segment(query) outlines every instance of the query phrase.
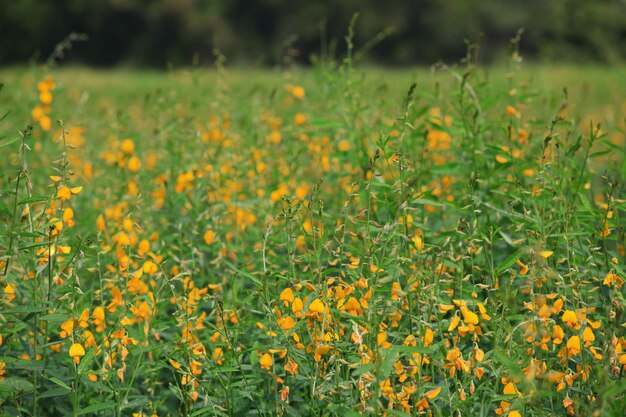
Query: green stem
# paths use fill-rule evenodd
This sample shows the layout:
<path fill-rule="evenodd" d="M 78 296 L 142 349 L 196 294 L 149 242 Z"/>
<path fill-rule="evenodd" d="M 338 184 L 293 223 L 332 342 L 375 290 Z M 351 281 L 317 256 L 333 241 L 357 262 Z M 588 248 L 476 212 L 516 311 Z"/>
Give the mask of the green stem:
<path fill-rule="evenodd" d="M 73 417 L 77 417 L 79 412 L 79 400 L 78 391 L 79 383 L 78 368 L 77 364 L 74 364 L 74 380 L 72 385 L 72 389 Z"/>
<path fill-rule="evenodd" d="M 19 185 L 22 173 L 20 170 L 18 173 L 15 190 L 13 209 L 12 217 L 11 226 L 9 233 L 9 244 L 7 252 L 8 255 L 5 263 L 4 268 L 3 276 L 6 276 L 8 272 L 10 261 L 12 256 L 11 254 L 13 246 L 14 238 L 14 234 L 15 220 L 17 216 L 17 209 Z"/>

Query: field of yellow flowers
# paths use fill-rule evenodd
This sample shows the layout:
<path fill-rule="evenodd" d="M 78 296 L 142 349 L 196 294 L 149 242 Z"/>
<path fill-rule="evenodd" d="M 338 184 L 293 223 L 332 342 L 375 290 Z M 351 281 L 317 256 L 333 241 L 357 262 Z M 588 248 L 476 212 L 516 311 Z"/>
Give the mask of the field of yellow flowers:
<path fill-rule="evenodd" d="M 483 69 L 472 66 L 439 67 L 429 71 L 357 70 L 348 65 L 267 72 L 194 69 L 169 73 L 98 72 L 93 70 L 24 68 L 0 71 L 0 152 L 0 415 L 15 416 L 564 416 L 624 416 L 626 405 L 625 229 L 625 140 L 626 92 L 623 69 L 510 67 Z"/>

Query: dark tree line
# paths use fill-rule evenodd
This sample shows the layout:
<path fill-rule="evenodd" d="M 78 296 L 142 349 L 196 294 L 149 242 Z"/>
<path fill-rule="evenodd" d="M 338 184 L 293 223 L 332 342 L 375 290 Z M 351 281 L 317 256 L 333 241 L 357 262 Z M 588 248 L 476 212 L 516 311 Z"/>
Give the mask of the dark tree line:
<path fill-rule="evenodd" d="M 626 59 L 626 0 L 501 0 L 485 1 L 463 0 L 117 0 L 0 0 L 0 65 L 46 59 L 56 44 L 72 32 L 86 33 L 90 39 L 75 46 L 70 59 L 87 64 L 104 66 L 123 64 L 163 67 L 168 64 L 189 65 L 195 55 L 204 63 L 210 62 L 215 46 L 232 62 L 273 65 L 288 59 L 304 64 L 308 63 L 312 54 L 341 56 L 345 50 L 344 38 L 353 13 L 359 12 L 355 35 L 356 49 L 373 39 L 384 38 L 369 49 L 366 56 L 369 61 L 384 65 L 430 64 L 439 60 L 456 60 L 465 55 L 464 39 L 481 39 L 480 58 L 486 62 L 503 57 L 510 38 L 521 28 L 525 30 L 521 44 L 522 55 L 531 59 L 585 62 L 617 63 Z"/>

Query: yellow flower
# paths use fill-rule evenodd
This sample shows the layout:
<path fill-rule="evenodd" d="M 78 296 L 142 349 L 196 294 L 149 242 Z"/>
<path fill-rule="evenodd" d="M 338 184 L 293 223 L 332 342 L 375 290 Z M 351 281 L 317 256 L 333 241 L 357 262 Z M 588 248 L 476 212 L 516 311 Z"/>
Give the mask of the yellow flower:
<path fill-rule="evenodd" d="M 67 227 L 71 227 L 75 225 L 75 222 L 73 221 L 74 213 L 72 209 L 73 208 L 65 208 L 63 212 L 63 221 L 69 226 Z"/>
<path fill-rule="evenodd" d="M 521 394 L 513 382 L 509 381 L 505 386 L 503 392 L 506 395 L 520 395 L 521 397 Z"/>
<path fill-rule="evenodd" d="M 61 329 L 60 335 L 62 338 L 66 338 L 73 332 L 74 326 L 74 319 L 70 319 L 61 324 Z"/>
<path fill-rule="evenodd" d="M 302 313 L 302 309 L 303 311 L 304 304 L 301 298 L 300 299 L 299 297 L 294 299 L 292 306 L 292 311 L 295 315 L 297 318 L 301 318 L 303 314 Z"/>
<path fill-rule="evenodd" d="M 448 332 L 452 332 L 453 330 L 457 328 L 460 322 L 460 318 L 459 317 L 455 315 L 451 320 L 448 328 Z"/>
<path fill-rule="evenodd" d="M 103 329 L 105 325 L 105 313 L 103 307 L 99 306 L 96 306 L 92 314 L 93 321 L 97 332 L 102 332 Z"/>
<path fill-rule="evenodd" d="M 196 360 L 192 360 L 190 363 L 190 368 L 193 375 L 196 376 L 200 375 L 202 373 L 202 369 L 200 368 L 204 365 L 202 363 Z"/>
<path fill-rule="evenodd" d="M 288 287 L 283 290 L 280 294 L 279 299 L 285 303 L 285 306 L 287 303 L 291 303 L 295 300 L 294 294 L 292 289 Z"/>
<path fill-rule="evenodd" d="M 580 339 L 578 336 L 572 336 L 568 341 L 566 347 L 567 345 L 567 351 L 569 356 L 575 356 L 579 354 L 581 350 Z"/>
<path fill-rule="evenodd" d="M 585 346 L 588 346 L 592 344 L 595 340 L 595 336 L 591 328 L 587 326 L 583 332 L 583 339 Z"/>
<path fill-rule="evenodd" d="M 295 86 L 291 89 L 291 93 L 295 98 L 300 99 L 301 99 L 304 97 L 305 93 L 305 91 L 303 87 L 299 86 Z"/>
<path fill-rule="evenodd" d="M 149 291 L 149 287 L 140 279 L 143 273 L 143 269 L 141 269 L 136 272 L 132 274 L 132 278 L 127 282 L 127 287 L 129 292 L 134 295 L 138 293 L 141 294 L 145 294 Z"/>
<path fill-rule="evenodd" d="M 210 229 L 206 231 L 203 237 L 206 244 L 210 245 L 211 244 L 215 242 L 216 234 L 213 230 Z"/>
<path fill-rule="evenodd" d="M 424 245 L 423 239 L 421 235 L 417 234 L 411 239 L 417 250 L 419 251 L 423 249 Z"/>
<path fill-rule="evenodd" d="M 158 265 L 152 261 L 148 260 L 143 263 L 142 268 L 143 272 L 144 272 L 151 275 L 157 272 L 158 270 Z"/>
<path fill-rule="evenodd" d="M 308 313 L 311 314 L 319 313 L 320 314 L 324 313 L 325 307 L 324 303 L 318 298 L 316 298 L 309 306 Z"/>
<path fill-rule="evenodd" d="M 402 289 L 399 282 L 395 281 L 393 281 L 391 289 L 392 299 L 397 301 L 403 293 Z"/>
<path fill-rule="evenodd" d="M 578 329 L 580 326 L 578 318 L 575 312 L 571 310 L 565 310 L 562 316 L 562 320 L 567 326 L 571 328 Z"/>
<path fill-rule="evenodd" d="M 444 365 L 444 368 L 449 369 L 449 374 L 451 378 L 453 378 L 457 370 L 461 370 L 466 373 L 470 372 L 470 367 L 468 363 L 463 359 L 461 350 L 455 347 L 447 351 L 446 356 L 446 361 L 449 362 Z"/>
<path fill-rule="evenodd" d="M 97 218 L 96 223 L 96 228 L 100 231 L 104 231 L 106 228 L 106 224 L 103 216 L 101 215 L 100 214 Z"/>
<path fill-rule="evenodd" d="M 133 305 L 131 308 L 131 312 L 136 316 L 139 322 L 146 321 L 150 319 L 152 315 L 152 311 L 150 307 L 146 301 L 143 301 L 137 305 Z"/>
<path fill-rule="evenodd" d="M 392 346 L 390 342 L 387 341 L 388 336 L 386 332 L 382 331 L 377 334 L 377 345 L 384 348 L 389 348 Z"/>
<path fill-rule="evenodd" d="M 51 127 L 52 123 L 50 118 L 47 116 L 42 116 L 39 121 L 39 123 L 41 127 L 44 131 L 49 131 Z"/>
<path fill-rule="evenodd" d="M 87 328 L 88 326 L 89 315 L 89 311 L 86 307 L 82 312 L 79 318 L 75 320 L 75 324 L 83 328 Z"/>
<path fill-rule="evenodd" d="M 332 346 L 328 345 L 323 345 L 316 348 L 316 349 L 314 353 L 314 360 L 316 361 L 320 361 L 322 356 L 328 353 L 332 348 Z"/>
<path fill-rule="evenodd" d="M 9 283 L 5 286 L 5 287 L 3 291 L 5 298 L 10 301 L 11 300 L 15 299 L 15 290 L 13 285 Z"/>
<path fill-rule="evenodd" d="M 607 286 L 611 286 L 614 285 L 618 288 L 622 287 L 624 283 L 624 280 L 620 277 L 612 272 L 609 272 L 605 277 L 603 283 L 603 285 Z"/>
<path fill-rule="evenodd" d="M 426 328 L 423 339 L 424 347 L 429 347 L 432 343 L 434 339 L 434 332 L 430 328 Z"/>
<path fill-rule="evenodd" d="M 296 125 L 302 125 L 307 122 L 308 119 L 306 115 L 302 113 L 297 113 L 294 117 L 294 121 Z"/>
<path fill-rule="evenodd" d="M 467 308 L 467 307 L 463 306 L 461 309 L 461 312 L 463 316 L 463 321 L 467 324 L 477 325 L 479 322 L 478 316 Z"/>
<path fill-rule="evenodd" d="M 505 157 L 501 155 L 496 155 L 495 158 L 496 162 L 500 163 L 501 164 L 507 163 L 509 160 Z"/>
<path fill-rule="evenodd" d="M 33 121 L 38 122 L 45 114 L 42 108 L 43 107 L 37 106 L 31 111 L 31 116 L 33 120 Z"/>
<path fill-rule="evenodd" d="M 558 325 L 555 325 L 553 329 L 552 337 L 554 345 L 555 344 L 561 344 L 563 340 L 564 336 L 564 332 L 562 328 Z"/>
<path fill-rule="evenodd" d="M 454 305 L 448 304 L 439 304 L 439 311 L 442 313 L 446 313 L 449 311 L 454 309 Z"/>
<path fill-rule="evenodd" d="M 590 346 L 589 349 L 591 352 L 593 356 L 596 360 L 601 360 L 603 359 L 603 355 L 597 352 L 595 348 Z"/>
<path fill-rule="evenodd" d="M 311 187 L 307 184 L 305 183 L 301 183 L 295 190 L 295 196 L 300 200 L 304 200 L 307 195 L 308 195 L 310 188 Z"/>
<path fill-rule="evenodd" d="M 500 403 L 500 407 L 498 407 L 495 411 L 496 414 L 499 415 L 503 414 L 503 413 L 507 412 L 510 407 L 510 403 L 505 401 L 501 401 Z"/>
<path fill-rule="evenodd" d="M 282 330 L 287 331 L 294 327 L 296 324 L 295 320 L 290 316 L 289 316 L 278 319 L 278 323 Z"/>
<path fill-rule="evenodd" d="M 273 130 L 267 137 L 267 141 L 272 144 L 279 144 L 282 140 L 282 136 L 280 132 L 276 130 Z"/>
<path fill-rule="evenodd" d="M 428 399 L 435 399 L 439 394 L 441 390 L 441 388 L 437 388 L 430 390 L 425 393 L 424 396 L 425 397 Z"/>
<path fill-rule="evenodd" d="M 483 320 L 489 321 L 491 318 L 487 313 L 487 311 L 483 303 L 479 302 L 478 301 L 477 305 L 480 313 Z"/>
<path fill-rule="evenodd" d="M 539 256 L 545 259 L 546 259 L 553 255 L 554 252 L 552 251 L 547 250 L 539 252 Z"/>
<path fill-rule="evenodd" d="M 521 268 L 520 272 L 520 275 L 525 275 L 528 273 L 529 269 L 527 265 L 526 265 L 518 259 L 516 262 Z"/>
<path fill-rule="evenodd" d="M 139 158 L 135 156 L 132 156 L 128 161 L 127 167 L 132 173 L 136 173 L 140 170 L 141 166 L 141 162 Z"/>
<path fill-rule="evenodd" d="M 350 297 L 345 304 L 342 305 L 340 309 L 342 311 L 348 312 L 349 314 L 356 315 L 362 315 L 363 313 L 361 306 L 358 300 L 354 297 Z"/>
<path fill-rule="evenodd" d="M 39 99 L 42 104 L 47 105 L 51 104 L 53 100 L 52 94 L 48 91 L 42 91 L 40 94 Z"/>
<path fill-rule="evenodd" d="M 111 303 L 107 306 L 107 311 L 114 313 L 116 310 L 118 306 L 123 306 L 124 304 L 121 292 L 119 288 L 114 286 L 111 290 L 112 299 Z"/>
<path fill-rule="evenodd" d="M 298 365 L 292 358 L 288 357 L 285 365 L 284 366 L 285 371 L 291 374 L 292 375 L 298 375 Z"/>
<path fill-rule="evenodd" d="M 269 371 L 271 367 L 273 364 L 273 360 L 272 356 L 269 353 L 265 353 L 261 356 L 260 360 L 260 364 L 262 368 Z"/>
<path fill-rule="evenodd" d="M 70 198 L 71 196 L 71 192 L 68 186 L 63 186 L 59 188 L 57 192 L 57 197 L 63 199 L 61 200 L 66 200 Z"/>
<path fill-rule="evenodd" d="M 121 143 L 120 148 L 122 152 L 129 155 L 134 153 L 135 147 L 134 142 L 130 139 L 126 139 Z"/>
<path fill-rule="evenodd" d="M 173 359 L 171 358 L 168 359 L 168 360 L 171 365 L 176 369 L 180 369 L 181 368 L 181 364 Z"/>
<path fill-rule="evenodd" d="M 73 358 L 74 359 L 74 363 L 77 364 L 80 362 L 80 357 L 85 356 L 85 352 L 84 348 L 81 344 L 77 343 L 74 343 L 70 348 L 69 352 L 69 356 Z"/>
<path fill-rule="evenodd" d="M 506 111 L 507 115 L 511 116 L 515 116 L 517 114 L 517 110 L 512 106 L 508 105 L 506 108 Z"/>

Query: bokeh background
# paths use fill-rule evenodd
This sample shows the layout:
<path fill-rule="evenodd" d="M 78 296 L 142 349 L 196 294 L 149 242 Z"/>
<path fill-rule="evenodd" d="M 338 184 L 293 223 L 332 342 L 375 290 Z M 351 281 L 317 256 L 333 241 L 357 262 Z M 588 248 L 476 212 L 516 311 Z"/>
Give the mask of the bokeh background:
<path fill-rule="evenodd" d="M 366 53 L 368 63 L 389 66 L 401 66 L 457 60 L 465 55 L 464 39 L 481 40 L 479 59 L 485 63 L 493 63 L 505 56 L 509 40 L 521 27 L 525 30 L 521 44 L 521 53 L 529 61 L 615 64 L 623 62 L 626 57 L 626 0 L 506 0 L 490 1 L 456 0 L 120 0 L 1 0 L 0 5 L 0 65 L 5 65 L 44 61 L 58 43 L 72 32 L 85 33 L 90 39 L 77 45 L 67 59 L 75 63 L 105 67 L 119 65 L 165 68 L 169 65 L 185 66 L 195 62 L 210 64 L 216 46 L 226 56 L 230 64 L 272 66 L 288 61 L 308 65 L 312 56 L 332 57 L 341 56 L 345 49 L 344 38 L 352 16 L 357 10 L 360 14 L 355 35 L 356 46 L 375 44 Z"/>

